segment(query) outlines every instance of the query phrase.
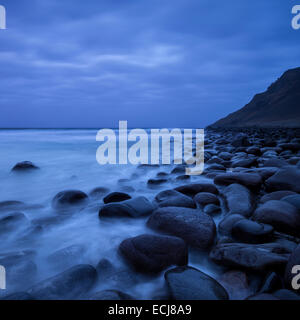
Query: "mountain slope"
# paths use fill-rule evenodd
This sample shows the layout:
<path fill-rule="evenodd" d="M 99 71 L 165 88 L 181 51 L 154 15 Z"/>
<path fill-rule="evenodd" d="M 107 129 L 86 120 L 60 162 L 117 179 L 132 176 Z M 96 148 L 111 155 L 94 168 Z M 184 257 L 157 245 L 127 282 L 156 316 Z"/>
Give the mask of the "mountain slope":
<path fill-rule="evenodd" d="M 300 68 L 296 68 L 287 71 L 263 93 L 255 95 L 251 102 L 241 109 L 214 123 L 209 127 L 249 127 L 253 126 L 264 127 L 300 127 Z"/>

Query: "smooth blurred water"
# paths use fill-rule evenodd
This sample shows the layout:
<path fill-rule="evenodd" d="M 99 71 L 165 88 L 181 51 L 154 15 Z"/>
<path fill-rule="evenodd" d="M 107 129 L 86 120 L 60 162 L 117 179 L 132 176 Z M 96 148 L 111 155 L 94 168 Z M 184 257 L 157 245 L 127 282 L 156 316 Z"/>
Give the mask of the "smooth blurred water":
<path fill-rule="evenodd" d="M 134 188 L 135 192 L 129 192 L 132 197 L 143 195 L 151 201 L 158 192 L 184 184 L 173 180 L 155 189 L 148 188 L 147 179 L 155 177 L 157 173 L 163 171 L 169 173 L 174 166 L 161 166 L 160 168 L 140 169 L 130 164 L 126 165 L 99 165 L 96 160 L 96 151 L 100 144 L 96 139 L 97 130 L 0 130 L 0 201 L 15 200 L 40 206 L 27 208 L 22 211 L 30 221 L 47 217 L 56 217 L 60 215 L 51 206 L 52 199 L 60 191 L 71 189 L 78 189 L 88 194 L 93 189 L 97 187 L 106 187 L 113 191 L 122 191 L 124 187 L 129 186 Z M 85 251 L 74 263 L 89 263 L 95 266 L 101 258 L 108 258 L 115 264 L 121 266 L 122 262 L 116 251 L 120 242 L 126 238 L 145 233 L 152 233 L 145 225 L 145 219 L 114 219 L 104 222 L 98 219 L 98 211 L 103 202 L 99 200 L 90 202 L 86 208 L 79 210 L 63 221 L 50 225 L 45 226 L 43 232 L 37 236 L 26 236 L 26 230 L 16 231 L 2 238 L 0 242 L 0 253 L 28 249 L 36 251 L 35 262 L 38 270 L 34 282 L 44 279 L 63 271 L 67 266 L 63 262 L 56 266 L 49 264 L 47 257 L 56 250 L 73 245 L 84 245 Z M 163 276 L 159 275 L 155 279 L 136 275 L 136 285 L 123 289 L 128 293 L 140 299 L 148 298 L 158 289 L 163 286 Z M 12 167 L 18 162 L 27 160 L 31 161 L 41 168 L 27 173 L 11 172 Z M 212 273 L 211 267 L 204 256 L 192 253 L 190 259 L 191 265 L 201 266 L 201 270 Z M 15 283 L 8 283 L 8 291 L 24 290 L 34 284 L 30 282 L 20 286 Z M 200 176 L 191 178 L 191 182 L 206 180 Z M 129 179 L 129 182 L 119 182 L 120 179 Z M 99 289 L 106 287 L 99 284 Z"/>

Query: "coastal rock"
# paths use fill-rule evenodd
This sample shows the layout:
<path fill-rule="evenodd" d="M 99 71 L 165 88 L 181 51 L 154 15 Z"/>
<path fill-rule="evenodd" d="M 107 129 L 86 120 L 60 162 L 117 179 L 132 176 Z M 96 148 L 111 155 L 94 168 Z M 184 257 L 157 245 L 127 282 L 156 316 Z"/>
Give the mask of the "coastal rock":
<path fill-rule="evenodd" d="M 25 171 L 36 170 L 40 168 L 38 167 L 31 162 L 29 161 L 22 161 L 24 162 L 20 162 L 15 165 L 12 169 L 12 171 Z"/>
<path fill-rule="evenodd" d="M 206 249 L 212 245 L 213 243 L 216 232 L 215 224 L 212 218 L 206 214 L 196 209 L 172 207 L 166 207 L 155 210 L 148 220 L 147 225 L 151 228 L 155 230 L 179 237 L 185 240 L 187 244 L 202 249 Z"/>
<path fill-rule="evenodd" d="M 120 192 L 115 192 L 108 194 L 103 200 L 103 201 L 105 204 L 115 202 L 120 202 L 131 199 L 131 196 L 126 193 Z"/>
<path fill-rule="evenodd" d="M 214 279 L 201 271 L 191 267 L 177 267 L 166 272 L 165 277 L 167 284 L 171 294 L 172 299 L 179 300 L 228 300 L 228 294 L 224 288 Z"/>
<path fill-rule="evenodd" d="M 94 199 L 102 199 L 104 195 L 108 194 L 110 190 L 108 188 L 104 187 L 96 187 L 98 188 L 94 188 L 89 194 L 90 197 Z"/>
<path fill-rule="evenodd" d="M 281 190 L 283 191 L 277 191 L 269 193 L 263 196 L 260 200 L 261 203 L 266 203 L 267 201 L 274 200 L 280 200 L 285 197 L 296 194 L 295 192 L 291 191 Z"/>
<path fill-rule="evenodd" d="M 253 219 L 259 222 L 271 225 L 275 228 L 274 229 L 280 232 L 286 233 L 290 235 L 299 237 L 300 233 L 300 215 L 295 207 L 289 203 L 281 200 L 281 201 L 276 200 L 272 200 L 265 203 L 261 206 L 257 208 L 253 216 Z"/>
<path fill-rule="evenodd" d="M 53 265 L 58 266 L 65 267 L 69 267 L 75 264 L 74 262 L 79 262 L 80 258 L 84 255 L 85 251 L 85 247 L 81 245 L 72 245 L 61 249 L 60 249 L 56 251 L 47 257 L 47 261 Z"/>
<path fill-rule="evenodd" d="M 232 184 L 228 186 L 222 192 L 225 198 L 226 204 L 228 208 L 229 214 L 239 214 L 248 217 L 251 215 L 254 209 L 253 195 L 250 192 L 245 186 L 238 184 Z"/>
<path fill-rule="evenodd" d="M 236 183 L 239 184 L 243 185 L 249 188 L 258 188 L 260 187 L 262 183 L 262 179 L 260 175 L 255 173 L 224 173 L 226 174 L 221 174 L 216 176 L 214 180 L 215 183 L 219 185 L 228 185 Z"/>
<path fill-rule="evenodd" d="M 273 293 L 274 296 L 280 300 L 290 300 L 288 301 L 296 300 L 300 300 L 300 295 L 290 290 L 284 289 L 280 289 Z"/>
<path fill-rule="evenodd" d="M 188 260 L 188 251 L 185 242 L 181 239 L 176 237 L 152 235 L 145 234 L 132 238 L 127 239 L 122 242 L 119 247 L 120 252 L 127 262 L 134 267 L 137 271 L 145 273 L 156 273 L 161 271 L 172 265 L 177 265 L 182 266 L 187 264 Z"/>
<path fill-rule="evenodd" d="M 51 278 L 45 280 L 35 285 L 28 290 L 28 293 L 36 299 L 39 300 L 56 300 L 73 299 L 89 291 L 95 282 L 97 277 L 97 273 L 96 269 L 89 265 L 77 265 Z"/>
<path fill-rule="evenodd" d="M 215 185 L 206 183 L 202 183 L 200 184 L 191 184 L 185 185 L 175 188 L 175 190 L 186 195 L 193 197 L 197 194 L 201 192 L 206 192 L 216 194 L 218 194 L 218 190 Z"/>
<path fill-rule="evenodd" d="M 152 213 L 154 207 L 150 201 L 146 197 L 139 197 L 124 201 L 120 203 L 110 203 L 103 206 L 99 211 L 99 218 L 110 217 L 130 217 L 134 218 L 148 215 Z"/>
<path fill-rule="evenodd" d="M 300 195 L 298 194 L 293 194 L 295 195 L 290 195 L 286 196 L 280 200 L 287 202 L 297 208 L 300 213 Z"/>
<path fill-rule="evenodd" d="M 53 199 L 52 202 L 52 206 L 56 209 L 61 209 L 67 206 L 73 206 L 80 205 L 84 204 L 88 197 L 84 192 L 77 190 L 66 190 L 68 191 L 63 191 L 58 193 Z"/>
<path fill-rule="evenodd" d="M 159 207 L 178 207 L 195 208 L 196 206 L 194 200 L 189 197 L 175 190 L 167 190 L 160 192 L 155 198 L 156 202 L 157 202 Z"/>
<path fill-rule="evenodd" d="M 255 158 L 250 158 L 246 159 L 242 159 L 234 161 L 232 163 L 231 167 L 234 168 L 240 167 L 245 168 L 249 168 L 257 166 L 257 159 Z"/>
<path fill-rule="evenodd" d="M 226 236 L 231 237 L 232 233 L 232 229 L 234 225 L 234 224 L 243 219 L 245 219 L 246 218 L 241 215 L 237 214 L 232 214 L 225 217 L 225 218 L 221 220 L 218 226 L 218 230 L 220 234 Z"/>
<path fill-rule="evenodd" d="M 203 210 L 205 214 L 212 215 L 221 213 L 221 208 L 218 206 L 214 204 L 209 204 L 205 206 Z"/>
<path fill-rule="evenodd" d="M 242 219 L 234 224 L 232 228 L 232 236 L 236 239 L 242 242 L 255 244 L 256 243 L 262 243 L 270 241 L 272 237 L 273 233 L 273 227 L 269 225 L 259 223 L 246 219 Z"/>
<path fill-rule="evenodd" d="M 219 205 L 220 203 L 219 199 L 218 198 L 215 194 L 205 192 L 201 192 L 201 193 L 196 194 L 194 198 L 194 201 L 198 204 L 202 206 L 204 206 L 208 204 L 214 204 Z"/>
<path fill-rule="evenodd" d="M 224 266 L 236 268 L 243 268 L 255 271 L 259 271 L 274 270 L 278 268 L 283 268 L 287 262 L 289 255 L 283 247 L 279 245 L 274 243 L 266 244 L 254 245 L 238 243 L 227 243 L 223 244 L 220 244 L 214 247 L 210 253 L 210 258 L 216 263 Z"/>
<path fill-rule="evenodd" d="M 272 176 L 268 179 L 267 179 L 265 183 L 268 191 L 290 190 L 299 193 L 300 191 L 300 170 L 295 168 L 286 168 L 278 171 Z"/>

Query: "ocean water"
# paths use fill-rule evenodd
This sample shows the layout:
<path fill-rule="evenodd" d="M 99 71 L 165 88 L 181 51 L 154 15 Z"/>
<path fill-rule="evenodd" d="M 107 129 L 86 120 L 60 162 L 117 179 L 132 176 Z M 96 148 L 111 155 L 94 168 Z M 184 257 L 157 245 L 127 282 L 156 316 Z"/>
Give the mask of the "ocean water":
<path fill-rule="evenodd" d="M 21 270 L 19 276 L 23 281 L 8 281 L 6 293 L 18 291 L 24 291 L 36 283 L 59 273 L 71 266 L 81 263 L 87 263 L 96 266 L 100 259 L 107 258 L 115 265 L 121 268 L 126 267 L 117 251 L 120 242 L 127 238 L 146 233 L 153 233 L 145 225 L 146 219 L 114 219 L 102 221 L 98 217 L 98 211 L 103 203 L 101 199 L 97 200 L 91 199 L 86 207 L 75 209 L 71 215 L 65 216 L 52 208 L 51 201 L 57 193 L 64 190 L 75 189 L 88 193 L 96 187 L 106 187 L 112 191 L 124 191 L 128 186 L 135 190 L 128 193 L 133 197 L 143 195 L 152 201 L 158 192 L 175 187 L 185 183 L 172 180 L 154 189 L 147 187 L 147 180 L 155 177 L 158 172 L 171 172 L 173 165 L 165 165 L 158 168 L 139 169 L 137 165 L 99 165 L 96 160 L 96 151 L 100 144 L 96 139 L 97 130 L 0 130 L 0 202 L 13 200 L 24 202 L 27 206 L 20 210 L 29 221 L 28 225 L 23 223 L 11 232 L 0 235 L 0 254 L 32 249 L 35 253 L 31 260 L 35 263 L 36 270 L 31 278 L 26 272 Z M 134 283 L 121 288 L 110 287 L 110 284 L 100 283 L 92 290 L 97 291 L 104 289 L 119 289 L 139 299 L 149 299 L 164 286 L 163 273 L 153 277 L 146 277 L 139 274 L 134 274 Z M 211 265 L 206 256 L 198 252 L 190 251 L 190 265 L 194 266 L 209 274 L 218 274 L 218 268 Z M 84 248 L 81 254 L 72 258 L 50 263 L 48 257 L 57 250 L 65 248 L 72 245 L 77 245 Z M 40 170 L 31 171 L 27 173 L 11 172 L 12 167 L 18 162 L 28 160 L 39 166 Z M 208 181 L 203 176 L 191 177 L 191 182 L 199 182 Z M 32 232 L 35 226 L 43 224 L 41 232 Z M 0 211 L 0 217 L 8 213 Z M 52 223 L 47 223 L 48 219 L 56 220 Z M 120 182 L 119 179 L 129 179 L 125 182 Z"/>

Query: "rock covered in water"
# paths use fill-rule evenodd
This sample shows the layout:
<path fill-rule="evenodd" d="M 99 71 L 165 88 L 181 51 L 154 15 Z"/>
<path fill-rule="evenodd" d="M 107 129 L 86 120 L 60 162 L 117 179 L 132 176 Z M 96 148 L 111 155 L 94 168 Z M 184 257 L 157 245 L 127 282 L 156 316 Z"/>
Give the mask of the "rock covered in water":
<path fill-rule="evenodd" d="M 22 161 L 24 162 L 20 162 L 15 165 L 12 169 L 12 171 L 21 171 L 26 172 L 24 171 L 36 170 L 40 168 L 38 167 L 31 162 L 29 161 Z"/>
<path fill-rule="evenodd" d="M 226 236 L 231 237 L 232 233 L 232 229 L 235 224 L 236 223 L 241 220 L 245 219 L 245 217 L 241 215 L 237 214 L 232 214 L 227 216 L 221 220 L 218 226 L 218 230 L 220 234 Z"/>
<path fill-rule="evenodd" d="M 56 209 L 61 209 L 65 208 L 69 206 L 73 206 L 80 205 L 84 204 L 88 197 L 85 193 L 79 190 L 69 190 L 60 192 L 53 198 L 52 202 L 52 206 Z"/>
<path fill-rule="evenodd" d="M 187 244 L 202 249 L 207 249 L 213 244 L 216 232 L 216 227 L 212 218 L 206 214 L 196 209 L 172 207 L 166 207 L 155 210 L 148 220 L 147 225 L 151 228 L 155 230 L 179 237 L 185 240 Z"/>
<path fill-rule="evenodd" d="M 120 252 L 127 262 L 137 270 L 137 271 L 145 273 L 156 273 L 161 271 L 172 265 L 177 265 L 182 266 L 187 264 L 188 260 L 188 252 L 186 244 L 182 239 L 176 237 L 166 236 L 162 236 L 145 234 L 132 238 L 127 239 L 122 242 L 119 247 Z"/>
<path fill-rule="evenodd" d="M 300 233 L 300 215 L 296 207 L 287 202 L 280 200 L 272 200 L 265 203 L 261 206 L 257 208 L 253 216 L 253 219 L 259 222 L 267 224 L 273 226 L 275 230 L 295 236 L 299 237 Z"/>
<path fill-rule="evenodd" d="M 121 192 L 113 192 L 104 197 L 103 201 L 105 204 L 115 202 L 120 202 L 131 199 L 131 196 L 129 194 Z"/>
<path fill-rule="evenodd" d="M 95 268 L 90 265 L 82 264 L 73 267 L 55 276 L 45 280 L 35 285 L 28 290 L 28 293 L 36 299 L 39 300 L 56 300 L 73 299 L 79 297 L 79 296 L 88 292 L 94 284 L 97 278 L 97 272 Z"/>
<path fill-rule="evenodd" d="M 228 294 L 224 288 L 214 279 L 201 271 L 191 267 L 177 267 L 166 272 L 165 277 L 167 284 L 171 294 L 172 299 L 179 300 L 228 300 Z"/>
<path fill-rule="evenodd" d="M 136 198 L 135 198 L 118 203 L 110 203 L 103 206 L 99 211 L 99 218 L 118 217 L 130 217 L 135 218 L 150 215 L 154 209 L 153 205 L 146 197 L 141 196 Z"/>
<path fill-rule="evenodd" d="M 156 195 L 155 200 L 158 204 L 159 207 L 178 207 L 195 208 L 196 206 L 194 200 L 189 197 L 175 190 L 165 190 Z"/>
<path fill-rule="evenodd" d="M 104 187 L 96 187 L 98 188 L 94 188 L 89 194 L 90 197 L 96 199 L 102 199 L 103 197 L 104 196 L 109 193 L 110 190 L 108 188 Z"/>

